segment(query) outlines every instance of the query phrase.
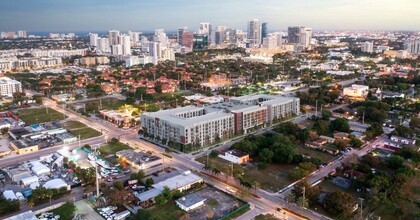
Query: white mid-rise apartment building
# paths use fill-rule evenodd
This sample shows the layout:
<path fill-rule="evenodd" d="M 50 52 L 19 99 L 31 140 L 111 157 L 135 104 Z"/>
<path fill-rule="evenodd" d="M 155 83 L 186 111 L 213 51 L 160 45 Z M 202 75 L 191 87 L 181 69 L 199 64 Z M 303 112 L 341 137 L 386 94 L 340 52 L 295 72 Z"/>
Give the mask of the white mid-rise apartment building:
<path fill-rule="evenodd" d="M 411 39 L 407 39 L 405 43 L 406 49 L 410 54 L 415 55 L 420 55 L 420 38 L 409 38 Z"/>
<path fill-rule="evenodd" d="M 144 113 L 141 117 L 141 123 L 144 135 L 166 144 L 170 141 L 185 146 L 189 145 L 202 146 L 211 144 L 221 140 L 227 139 L 238 133 L 246 132 L 250 129 L 267 125 L 273 122 L 299 114 L 300 102 L 298 98 L 288 98 L 279 96 L 259 94 L 233 98 L 228 102 L 221 103 L 203 106 L 190 106 L 172 109 L 151 113 Z"/>
<path fill-rule="evenodd" d="M 10 77 L 0 77 L 0 96 L 5 96 L 12 97 L 14 92 L 15 93 L 18 92 L 22 92 L 22 87 L 20 82 L 9 78 Z"/>

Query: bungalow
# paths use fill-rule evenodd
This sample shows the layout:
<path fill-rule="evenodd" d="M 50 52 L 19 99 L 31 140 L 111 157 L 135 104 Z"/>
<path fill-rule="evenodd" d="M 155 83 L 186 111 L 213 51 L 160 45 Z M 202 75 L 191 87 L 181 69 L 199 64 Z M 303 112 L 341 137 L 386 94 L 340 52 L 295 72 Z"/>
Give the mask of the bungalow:
<path fill-rule="evenodd" d="M 390 150 L 397 151 L 401 149 L 402 147 L 407 146 L 415 146 L 415 144 L 416 140 L 411 139 L 397 136 L 391 136 L 391 138 L 387 140 L 384 141 L 383 147 Z"/>
<path fill-rule="evenodd" d="M 349 134 L 344 132 L 335 132 L 334 135 L 334 139 L 339 140 L 349 140 Z"/>
<path fill-rule="evenodd" d="M 187 212 L 191 210 L 195 209 L 203 205 L 206 200 L 206 199 L 195 193 L 193 193 L 176 200 L 176 202 L 177 206 L 183 210 Z"/>
<path fill-rule="evenodd" d="M 306 143 L 305 145 L 311 148 L 321 148 L 321 147 L 329 142 L 327 139 L 324 139 L 320 137 L 321 138 L 319 138 L 316 140 Z"/>

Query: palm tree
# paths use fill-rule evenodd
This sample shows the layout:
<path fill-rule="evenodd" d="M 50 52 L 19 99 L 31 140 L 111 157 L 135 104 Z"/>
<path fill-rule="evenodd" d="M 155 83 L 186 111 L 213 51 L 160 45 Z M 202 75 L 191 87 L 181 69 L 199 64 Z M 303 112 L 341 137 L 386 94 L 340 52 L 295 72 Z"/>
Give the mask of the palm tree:
<path fill-rule="evenodd" d="M 305 208 L 309 206 L 309 202 L 307 198 L 301 197 L 297 200 L 297 203 L 303 207 L 305 207 Z"/>

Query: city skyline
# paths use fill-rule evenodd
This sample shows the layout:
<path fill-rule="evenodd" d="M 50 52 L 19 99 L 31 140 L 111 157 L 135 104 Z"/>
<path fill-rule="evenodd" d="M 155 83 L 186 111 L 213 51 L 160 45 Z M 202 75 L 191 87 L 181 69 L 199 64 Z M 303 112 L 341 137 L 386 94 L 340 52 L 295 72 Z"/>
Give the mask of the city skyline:
<path fill-rule="evenodd" d="M 255 0 L 246 2 L 234 0 L 229 1 L 191 2 L 183 0 L 177 1 L 162 0 L 157 2 L 148 1 L 140 2 L 130 0 L 123 3 L 108 0 L 100 1 L 84 1 L 78 0 L 66 2 L 48 0 L 30 1 L 17 0 L 0 2 L 0 31 L 14 31 L 22 29 L 33 32 L 50 31 L 60 32 L 67 31 L 98 31 L 111 29 L 149 31 L 159 28 L 174 32 L 177 28 L 186 26 L 191 30 L 197 30 L 200 22 L 209 22 L 214 27 L 218 25 L 224 25 L 235 28 L 246 30 L 247 22 L 255 18 L 270 24 L 270 30 L 286 30 L 288 26 L 309 26 L 316 30 L 386 30 L 417 31 L 420 26 L 420 14 L 417 13 L 416 8 L 420 8 L 420 2 L 413 0 L 400 1 L 397 5 L 390 0 L 381 1 L 377 0 L 359 1 L 342 0 L 336 1 L 329 0 L 267 1 Z"/>

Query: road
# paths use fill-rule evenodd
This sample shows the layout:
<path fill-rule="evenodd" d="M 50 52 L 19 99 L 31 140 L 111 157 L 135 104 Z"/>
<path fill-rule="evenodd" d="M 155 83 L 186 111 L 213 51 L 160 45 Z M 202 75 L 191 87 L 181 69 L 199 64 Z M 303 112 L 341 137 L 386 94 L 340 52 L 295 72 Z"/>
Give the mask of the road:
<path fill-rule="evenodd" d="M 111 139 L 112 138 L 116 138 L 134 148 L 153 152 L 156 154 L 166 153 L 164 149 L 146 141 L 136 138 L 137 134 L 136 130 L 122 130 L 106 122 L 95 120 L 91 120 L 66 109 L 58 105 L 53 101 L 49 99 L 44 99 L 44 105 L 60 112 L 68 116 L 69 120 L 73 120 L 81 122 L 104 133 L 104 135 L 100 137 L 84 141 L 80 144 L 98 144 Z M 295 206 L 290 206 L 279 194 L 273 193 L 269 193 L 263 190 L 259 190 L 254 193 L 262 198 L 257 198 L 249 197 L 246 200 L 254 205 L 259 210 L 263 212 L 277 213 L 276 208 L 280 207 L 283 208 L 287 207 L 294 212 L 303 215 L 310 219 L 330 219 L 315 212 Z M 189 169 L 198 172 L 203 172 L 203 165 L 197 162 L 184 154 L 171 153 L 172 159 L 166 158 L 168 165 L 180 168 L 181 169 Z M 40 151 L 11 158 L 0 159 L 0 165 L 3 166 L 12 164 L 18 161 L 24 161 L 36 158 L 42 155 L 51 153 L 64 146 L 64 145 L 47 149 L 49 148 Z M 339 166 L 336 164 L 328 168 L 323 169 L 313 176 L 309 177 L 311 183 L 328 174 L 333 167 Z M 205 180 L 221 190 L 226 190 L 227 185 L 226 184 L 204 176 Z M 78 142 L 66 145 L 70 150 L 79 146 Z M 289 213 L 284 218 L 291 219 L 302 219 Z M 78 198 L 79 194 L 72 192 L 67 198 L 73 197 Z M 239 140 L 240 137 L 228 143 L 230 145 Z M 259 130 L 259 132 L 263 132 L 270 128 Z M 246 214 L 251 216 L 255 211 Z"/>

